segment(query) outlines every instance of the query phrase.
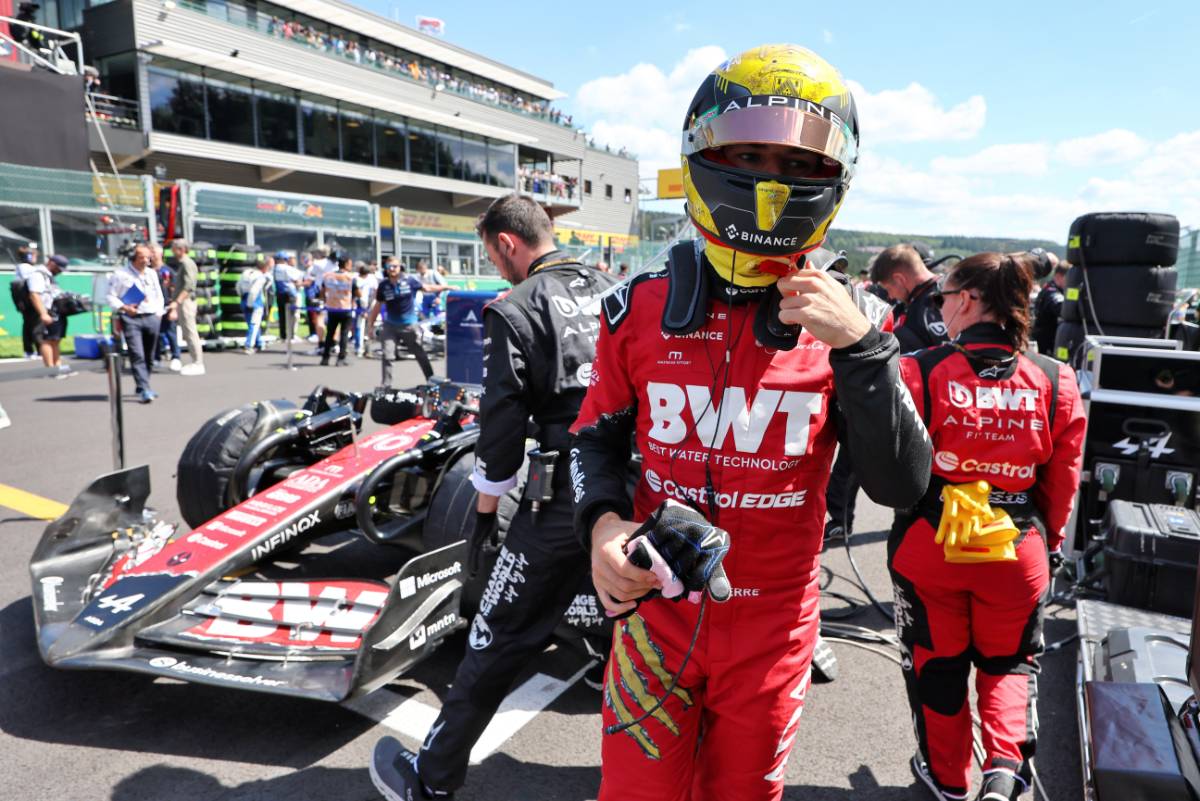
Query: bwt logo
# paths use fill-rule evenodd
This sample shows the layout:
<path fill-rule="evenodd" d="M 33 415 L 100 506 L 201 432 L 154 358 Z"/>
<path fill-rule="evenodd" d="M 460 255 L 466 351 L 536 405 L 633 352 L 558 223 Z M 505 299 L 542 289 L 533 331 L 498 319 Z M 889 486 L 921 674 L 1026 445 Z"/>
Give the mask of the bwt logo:
<path fill-rule="evenodd" d="M 648 433 L 651 438 L 666 444 L 681 443 L 691 429 L 698 440 L 717 449 L 723 448 L 731 432 L 736 450 L 743 453 L 758 453 L 767 429 L 777 413 L 785 417 L 783 449 L 784 455 L 799 456 L 807 452 L 812 421 L 822 411 L 823 397 L 818 393 L 787 391 L 762 388 L 748 404 L 745 388 L 727 387 L 714 413 L 709 387 L 697 385 L 680 386 L 666 383 L 648 382 L 647 389 L 652 427 Z M 691 423 L 684 420 L 684 411 L 690 411 Z"/>
<path fill-rule="evenodd" d="M 973 389 L 951 380 L 948 385 L 950 404 L 961 409 L 972 408 L 983 409 L 1036 411 L 1039 394 L 1037 389 L 1018 389 L 994 386 L 978 386 Z"/>

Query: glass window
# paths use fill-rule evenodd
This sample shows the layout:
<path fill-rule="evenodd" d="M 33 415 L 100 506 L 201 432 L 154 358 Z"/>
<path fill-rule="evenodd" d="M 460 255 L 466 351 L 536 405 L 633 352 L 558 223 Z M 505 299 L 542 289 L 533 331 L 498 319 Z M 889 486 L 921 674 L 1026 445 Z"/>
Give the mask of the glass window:
<path fill-rule="evenodd" d="M 462 139 L 462 156 L 463 172 L 462 176 L 464 180 L 482 183 L 488 183 L 490 178 L 488 168 L 488 146 L 483 138 L 464 133 Z"/>
<path fill-rule="evenodd" d="M 424 239 L 402 238 L 399 258 L 407 272 L 415 274 L 417 261 L 421 259 L 430 260 L 432 255 L 432 240 Z"/>
<path fill-rule="evenodd" d="M 132 100 L 137 99 L 136 54 L 131 52 L 102 58 L 97 61 L 97 66 L 101 74 L 101 93 Z"/>
<path fill-rule="evenodd" d="M 15 263 L 17 247 L 31 243 L 37 243 L 39 250 L 45 250 L 37 209 L 0 205 L 0 257 L 0 263 Z M 9 233 L 16 235 L 16 239 L 10 238 Z"/>
<path fill-rule="evenodd" d="M 207 137 L 204 115 L 204 87 L 197 77 L 185 76 L 172 71 L 150 69 L 148 73 L 152 126 L 158 131 L 202 138 Z"/>
<path fill-rule="evenodd" d="M 438 167 L 437 174 L 442 177 L 462 179 L 462 145 L 461 132 L 454 130 L 438 130 Z"/>
<path fill-rule="evenodd" d="M 511 188 L 515 187 L 515 166 L 516 158 L 514 145 L 506 143 L 489 142 L 488 147 L 489 157 L 488 168 L 490 181 L 488 181 L 491 185 Z"/>
<path fill-rule="evenodd" d="M 259 90 L 257 94 L 257 105 L 259 128 L 259 146 L 266 148 L 294 153 L 298 151 L 297 117 L 295 95 L 282 93 L 278 94 Z"/>
<path fill-rule="evenodd" d="M 73 261 L 114 263 L 119 260 L 118 252 L 123 243 L 137 238 L 138 230 L 136 225 L 130 225 L 128 218 L 123 225 L 109 214 L 65 211 L 51 211 L 51 230 L 55 252 L 66 256 Z"/>
<path fill-rule="evenodd" d="M 624 191 L 624 202 L 627 204 L 631 203 L 632 195 L 631 189 L 627 188 Z"/>
<path fill-rule="evenodd" d="M 411 172 L 433 175 L 437 174 L 437 137 L 435 132 L 429 129 L 410 124 L 408 129 L 410 168 Z"/>
<path fill-rule="evenodd" d="M 295 229 L 275 228 L 256 225 L 254 229 L 255 244 L 262 248 L 264 252 L 272 254 L 278 251 L 294 252 L 300 254 L 311 251 L 317 244 L 316 232 Z"/>
<path fill-rule="evenodd" d="M 376 121 L 376 136 L 377 166 L 399 170 L 408 170 L 405 150 L 407 138 L 407 129 L 401 120 L 392 118 L 385 121 Z"/>
<path fill-rule="evenodd" d="M 341 251 L 348 252 L 355 261 L 378 262 L 375 236 L 338 234 L 326 232 L 324 236 L 324 244 L 331 254 Z"/>
<path fill-rule="evenodd" d="M 236 225 L 201 222 L 195 222 L 193 228 L 192 242 L 207 242 L 218 248 L 222 248 L 232 244 L 246 244 L 248 241 L 246 225 Z"/>
<path fill-rule="evenodd" d="M 590 179 L 584 179 L 584 193 L 587 197 L 592 195 L 592 183 Z"/>
<path fill-rule="evenodd" d="M 613 186 L 610 184 L 605 184 L 605 195 L 606 199 L 611 200 L 613 197 Z"/>
<path fill-rule="evenodd" d="M 342 156 L 343 160 L 368 165 L 374 164 L 373 121 L 369 115 L 350 111 L 343 109 L 341 113 L 341 130 Z"/>
<path fill-rule="evenodd" d="M 330 159 L 339 159 L 338 126 L 338 114 L 336 109 L 304 101 L 301 105 L 301 113 L 304 137 L 304 154 Z"/>
<path fill-rule="evenodd" d="M 251 146 L 255 146 L 253 97 L 249 85 L 208 78 L 206 82 L 210 138 L 214 140 Z"/>
<path fill-rule="evenodd" d="M 447 275 L 475 275 L 475 247 L 474 243 L 438 241 L 437 248 L 436 268 L 444 268 Z"/>

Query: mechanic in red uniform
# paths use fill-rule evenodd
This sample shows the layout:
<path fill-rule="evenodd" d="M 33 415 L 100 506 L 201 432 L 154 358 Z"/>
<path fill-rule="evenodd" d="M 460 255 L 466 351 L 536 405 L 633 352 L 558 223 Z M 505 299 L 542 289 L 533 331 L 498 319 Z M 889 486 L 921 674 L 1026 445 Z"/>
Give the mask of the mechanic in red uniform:
<path fill-rule="evenodd" d="M 889 542 L 889 565 L 894 584 L 896 626 L 905 651 L 903 665 L 919 746 L 911 767 L 938 799 L 964 799 L 970 782 L 972 722 L 968 693 L 969 671 L 974 663 L 985 760 L 980 800 L 999 801 L 1016 798 L 1028 785 L 1036 737 L 1036 678 L 1042 645 L 1042 617 L 1052 569 L 1061 563 L 1061 544 L 1079 483 L 1085 420 L 1073 370 L 1044 356 L 1023 354 L 1029 332 L 1028 301 L 1033 269 L 1025 258 L 984 252 L 961 261 L 946 275 L 936 292 L 952 342 L 902 357 L 901 370 L 934 442 L 933 476 L 923 500 L 912 510 L 898 513 Z M 1005 512 L 1012 522 L 1009 533 L 990 544 L 978 537 L 954 547 L 938 540 L 939 526 L 951 524 L 955 512 L 945 498 L 963 497 L 962 492 L 982 491 L 993 517 Z"/>
<path fill-rule="evenodd" d="M 666 270 L 637 276 L 605 299 L 591 385 L 573 429 L 572 477 L 577 527 L 591 553 L 594 584 L 609 613 L 630 615 L 617 623 L 604 691 L 601 799 L 778 799 L 804 701 L 818 626 L 818 556 L 822 542 L 825 484 L 838 435 L 863 466 L 862 484 L 875 501 L 898 508 L 914 504 L 926 488 L 930 443 L 899 374 L 896 339 L 877 328 L 889 310 L 879 299 L 851 287 L 843 274 L 825 271 L 833 255 L 818 249 L 847 189 L 855 162 L 857 122 L 852 98 L 838 72 L 812 52 L 790 44 L 749 50 L 719 66 L 702 84 L 684 119 L 683 177 L 689 213 L 704 238 L 674 246 Z M 666 585 L 631 562 L 625 551 L 629 538 L 647 518 L 658 532 L 668 498 L 688 505 L 728 533 L 728 550 L 692 542 L 708 576 L 720 562 L 732 587 L 724 604 L 700 593 L 697 603 L 644 597 Z M 632 507 L 625 492 L 625 474 L 631 434 L 644 460 Z"/>

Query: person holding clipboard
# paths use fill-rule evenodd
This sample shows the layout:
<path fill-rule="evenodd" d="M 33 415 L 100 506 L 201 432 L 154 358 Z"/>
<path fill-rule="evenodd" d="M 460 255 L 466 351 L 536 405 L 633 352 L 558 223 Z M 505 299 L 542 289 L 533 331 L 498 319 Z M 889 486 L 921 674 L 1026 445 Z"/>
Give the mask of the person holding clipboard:
<path fill-rule="evenodd" d="M 148 358 L 152 353 L 159 334 L 160 319 L 165 305 L 160 283 L 154 271 L 146 269 L 152 260 L 150 246 L 142 244 L 137 246 L 129 263 L 115 270 L 109 278 L 107 302 L 119 320 L 129 353 L 138 396 L 142 403 L 151 403 L 158 395 L 150 389 L 150 372 Z"/>

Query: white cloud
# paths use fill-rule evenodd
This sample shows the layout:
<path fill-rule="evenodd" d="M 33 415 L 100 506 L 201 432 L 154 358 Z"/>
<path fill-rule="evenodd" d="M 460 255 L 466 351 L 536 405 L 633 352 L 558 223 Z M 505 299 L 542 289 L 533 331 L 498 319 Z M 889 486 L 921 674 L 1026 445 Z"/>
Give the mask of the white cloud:
<path fill-rule="evenodd" d="M 1149 147 L 1145 140 L 1133 132 L 1122 129 L 1114 129 L 1095 135 L 1065 140 L 1059 143 L 1054 150 L 1055 160 L 1076 167 L 1086 167 L 1115 164 L 1137 159 L 1145 155 Z"/>
<path fill-rule="evenodd" d="M 986 103 L 982 95 L 974 95 L 947 110 L 929 89 L 915 82 L 902 89 L 871 93 L 855 81 L 848 81 L 857 105 L 863 140 L 868 143 L 967 140 L 976 137 L 983 128 L 986 118 Z"/>
<path fill-rule="evenodd" d="M 1047 145 L 1039 143 L 1005 144 L 990 146 L 974 154 L 963 157 L 938 157 L 931 160 L 931 169 L 936 173 L 946 173 L 960 175 L 1012 175 L 1035 176 L 1044 175 L 1048 170 L 1048 160 L 1050 149 Z"/>
<path fill-rule="evenodd" d="M 679 33 L 685 32 L 691 29 L 691 24 L 687 22 L 681 22 L 676 22 L 673 27 L 674 32 Z"/>
<path fill-rule="evenodd" d="M 1072 185 L 1055 172 L 1059 160 L 1050 159 L 1044 175 L 1024 176 L 1008 171 L 1022 180 L 1019 190 L 998 190 L 994 184 L 1003 184 L 1003 176 L 983 169 L 947 171 L 945 166 L 989 166 L 1004 160 L 998 157 L 982 158 L 984 153 L 1017 154 L 1035 145 L 998 145 L 963 159 L 933 159 L 929 171 L 871 151 L 863 153 L 857 175 L 835 226 L 907 233 L 988 235 L 1045 238 L 1064 243 L 1069 223 L 1080 214 L 1099 211 L 1153 211 L 1175 214 L 1183 225 L 1200 226 L 1200 131 L 1193 131 L 1156 143 L 1145 143 L 1143 156 L 1130 165 L 1089 178 L 1080 185 Z M 1056 155 L 1063 143 L 1045 148 Z"/>
<path fill-rule="evenodd" d="M 641 175 L 652 175 L 660 168 L 678 166 L 681 127 L 686 108 L 705 76 L 726 59 L 726 52 L 718 46 L 705 46 L 691 50 L 666 73 L 655 64 L 639 63 L 620 75 L 601 77 L 583 84 L 576 95 L 579 114 L 590 120 L 589 131 L 599 144 L 607 144 L 615 148 L 624 147 L 639 156 Z"/>
<path fill-rule="evenodd" d="M 674 166 L 678 158 L 678 137 L 683 113 L 704 77 L 727 58 L 724 49 L 712 44 L 691 50 L 666 72 L 656 64 L 641 63 L 618 75 L 599 77 L 582 85 L 576 95 L 577 111 L 598 143 L 627 148 L 639 156 L 645 176 L 664 166 Z M 986 104 L 981 96 L 974 96 L 948 109 L 927 89 L 916 82 L 903 89 L 870 93 L 860 85 L 849 81 L 858 103 L 864 141 L 872 144 L 891 141 L 905 142 L 968 139 L 978 134 L 986 117 Z"/>
<path fill-rule="evenodd" d="M 827 29 L 822 29 L 822 39 L 825 44 L 832 44 L 834 40 L 834 36 L 832 32 Z"/>

